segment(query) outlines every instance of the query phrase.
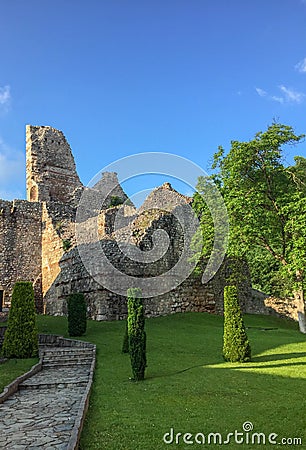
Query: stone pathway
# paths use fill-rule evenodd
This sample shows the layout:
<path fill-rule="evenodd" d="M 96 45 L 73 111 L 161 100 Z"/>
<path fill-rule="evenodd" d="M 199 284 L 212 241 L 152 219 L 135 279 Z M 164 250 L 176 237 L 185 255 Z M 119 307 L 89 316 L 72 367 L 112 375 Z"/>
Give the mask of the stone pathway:
<path fill-rule="evenodd" d="M 0 449 L 15 450 L 63 450 L 69 448 L 69 443 L 74 425 L 78 416 L 84 394 L 89 381 L 91 368 L 94 357 L 95 348 L 59 347 L 51 347 L 43 350 L 43 368 L 39 373 L 26 380 L 19 385 L 19 390 L 0 405 Z"/>

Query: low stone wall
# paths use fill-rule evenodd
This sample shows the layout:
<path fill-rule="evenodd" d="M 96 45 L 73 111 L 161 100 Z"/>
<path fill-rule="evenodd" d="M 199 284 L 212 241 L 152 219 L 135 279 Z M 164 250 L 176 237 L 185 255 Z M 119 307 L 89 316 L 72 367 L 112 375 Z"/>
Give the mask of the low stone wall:
<path fill-rule="evenodd" d="M 67 347 L 90 348 L 94 348 L 95 346 L 94 344 L 84 341 L 77 340 L 73 339 L 65 338 L 59 335 L 47 334 L 39 334 L 39 344 L 40 348 L 51 346 L 52 347 Z"/>
<path fill-rule="evenodd" d="M 245 306 L 245 312 L 249 314 L 256 314 L 271 315 L 283 318 L 287 318 L 292 319 L 296 321 L 298 320 L 297 309 L 294 299 L 271 297 L 256 289 L 251 289 L 251 295 L 247 299 Z"/>
<path fill-rule="evenodd" d="M 273 297 L 269 297 L 265 299 L 265 305 L 268 311 L 268 314 L 276 315 L 280 317 L 283 317 L 290 318 L 296 321 L 298 320 L 298 315 L 297 311 L 298 309 L 294 299 L 282 299 Z"/>

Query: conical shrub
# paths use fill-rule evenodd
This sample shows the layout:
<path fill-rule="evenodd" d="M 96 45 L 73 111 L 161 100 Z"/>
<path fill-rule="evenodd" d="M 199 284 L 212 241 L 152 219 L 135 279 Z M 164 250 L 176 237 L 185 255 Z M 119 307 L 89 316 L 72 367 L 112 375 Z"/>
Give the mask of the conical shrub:
<path fill-rule="evenodd" d="M 33 287 L 31 282 L 24 282 L 20 281 L 15 283 L 12 295 L 11 306 L 9 313 L 7 329 L 5 333 L 2 351 L 3 356 L 10 358 L 28 358 L 37 356 L 38 352 L 38 333 L 36 323 L 34 292 Z"/>
<path fill-rule="evenodd" d="M 236 286 L 226 286 L 224 290 L 224 325 L 223 348 L 223 356 L 226 361 L 235 362 L 242 362 L 249 361 L 251 357 L 251 349 L 246 332 L 238 297 L 238 290 Z"/>
<path fill-rule="evenodd" d="M 144 379 L 146 364 L 146 334 L 144 330 L 145 326 L 145 322 L 143 302 L 141 296 L 141 290 L 137 288 L 130 288 L 127 293 L 128 299 L 128 337 L 129 349 L 133 378 L 134 381 L 140 381 Z"/>
<path fill-rule="evenodd" d="M 83 293 L 72 293 L 69 297 L 67 302 L 68 312 L 68 333 L 70 337 L 80 336 L 84 335 L 86 331 L 87 321 L 87 307 L 85 299 Z"/>

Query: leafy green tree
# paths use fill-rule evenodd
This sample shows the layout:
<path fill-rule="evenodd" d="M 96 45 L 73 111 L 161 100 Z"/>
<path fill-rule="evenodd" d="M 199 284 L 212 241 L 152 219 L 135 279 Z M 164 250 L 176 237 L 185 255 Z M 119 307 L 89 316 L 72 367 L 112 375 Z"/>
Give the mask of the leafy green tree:
<path fill-rule="evenodd" d="M 2 350 L 2 352 L 5 357 L 26 358 L 37 356 L 38 352 L 38 334 L 36 326 L 35 304 L 33 287 L 31 282 L 20 282 L 15 283 L 12 295 L 11 307 L 9 313 L 7 331 L 6 329 Z"/>
<path fill-rule="evenodd" d="M 247 258 L 253 287 L 263 292 L 268 295 L 273 295 L 279 297 L 287 297 L 292 295 L 292 284 L 290 281 L 289 277 L 280 271 L 281 265 L 272 255 L 265 250 L 259 247 L 254 247 L 248 251 Z"/>
<path fill-rule="evenodd" d="M 130 288 L 127 293 L 128 299 L 128 328 L 129 348 L 133 377 L 133 381 L 140 381 L 144 379 L 146 364 L 146 340 L 144 311 L 143 302 L 141 296 L 141 290 L 137 288 Z"/>
<path fill-rule="evenodd" d="M 230 223 L 230 232 L 228 254 L 240 257 L 245 257 L 252 268 L 252 257 L 255 253 L 268 256 L 270 262 L 274 259 L 274 267 L 273 276 L 278 275 L 288 286 L 292 286 L 294 296 L 299 308 L 299 325 L 302 332 L 306 333 L 305 318 L 304 277 L 306 262 L 304 251 L 306 247 L 305 207 L 306 179 L 306 159 L 301 157 L 295 157 L 295 165 L 291 167 L 285 164 L 285 152 L 289 147 L 302 141 L 305 135 L 295 135 L 292 127 L 276 123 L 272 123 L 265 132 L 260 132 L 256 134 L 254 139 L 248 142 L 232 141 L 230 150 L 226 156 L 222 146 L 214 156 L 212 168 L 216 172 L 208 178 L 215 182 L 220 189 L 227 207 Z M 201 219 L 203 239 L 207 239 L 208 245 L 212 242 L 213 230 L 213 223 L 208 211 L 200 197 L 207 179 L 201 177 L 198 183 L 199 192 L 196 205 L 197 210 L 203 214 Z M 210 248 L 204 248 L 204 255 Z"/>
<path fill-rule="evenodd" d="M 238 290 L 236 286 L 226 286 L 224 290 L 224 325 L 223 348 L 223 355 L 225 360 L 232 362 L 242 362 L 249 361 L 251 357 L 251 348 L 248 340 L 238 299 Z"/>
<path fill-rule="evenodd" d="M 87 321 L 87 307 L 85 299 L 83 293 L 72 293 L 69 297 L 67 302 L 68 310 L 68 332 L 71 337 L 84 335 L 86 331 Z"/>
<path fill-rule="evenodd" d="M 286 269 L 288 268 L 290 277 L 293 284 L 293 290 L 298 309 L 298 314 L 300 329 L 303 333 L 306 333 L 305 312 L 305 281 L 306 259 L 306 198 L 305 194 L 301 192 L 297 192 L 292 199 L 284 209 L 289 218 L 285 225 L 284 230 L 287 235 L 291 236 L 291 240 L 286 257 L 286 264 L 283 268 L 286 277 L 287 273 Z"/>

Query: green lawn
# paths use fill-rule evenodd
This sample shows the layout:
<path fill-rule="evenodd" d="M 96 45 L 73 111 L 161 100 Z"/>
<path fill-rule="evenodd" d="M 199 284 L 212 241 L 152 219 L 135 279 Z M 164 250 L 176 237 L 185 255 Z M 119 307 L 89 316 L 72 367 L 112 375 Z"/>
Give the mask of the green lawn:
<path fill-rule="evenodd" d="M 38 358 L 32 358 L 30 359 L 14 359 L 8 360 L 0 364 L 0 393 L 2 392 L 5 386 L 6 386 L 19 376 L 28 371 L 32 366 L 38 362 Z M 0 326 L 6 325 L 5 323 L 1 323 Z"/>
<path fill-rule="evenodd" d="M 89 321 L 86 339 L 97 344 L 97 363 L 90 405 L 81 440 L 81 450 L 101 449 L 114 450 L 159 450 L 173 447 L 178 449 L 201 448 L 214 448 L 213 444 L 184 444 L 179 436 L 179 444 L 165 444 L 162 437 L 173 428 L 175 433 L 192 433 L 194 438 L 197 433 L 219 432 L 225 440 L 228 432 L 242 431 L 242 424 L 247 421 L 252 422 L 255 432 L 279 434 L 276 439 L 302 437 L 304 446 L 266 444 L 264 448 L 306 448 L 305 421 L 306 402 L 305 398 L 306 376 L 306 337 L 298 332 L 296 324 L 270 317 L 256 316 L 246 316 L 245 320 L 253 354 L 252 362 L 241 364 L 224 363 L 221 355 L 223 317 L 197 313 L 188 313 L 146 320 L 148 356 L 148 365 L 145 382 L 135 383 L 128 381 L 131 374 L 129 356 L 120 353 L 125 326 L 124 322 L 99 322 Z M 57 317 L 39 317 L 40 332 L 66 333 L 66 319 Z M 260 445 L 238 445 L 232 441 L 227 447 L 235 449 L 260 449 Z M 261 328 L 274 328 L 267 331 Z"/>
<path fill-rule="evenodd" d="M 15 379 L 29 370 L 32 366 L 38 362 L 38 358 L 33 358 L 29 359 L 13 359 L 5 361 L 4 363 L 0 363 L 0 393 L 3 391 L 4 387 L 11 383 Z"/>
<path fill-rule="evenodd" d="M 145 382 L 135 383 L 128 381 L 131 374 L 129 356 L 120 353 L 125 327 L 125 322 L 88 322 L 88 330 L 85 339 L 97 344 L 97 363 L 90 404 L 81 439 L 81 450 L 101 449 L 114 450 L 157 450 L 169 448 L 184 449 L 217 447 L 213 444 L 184 444 L 182 435 L 178 437 L 179 443 L 165 444 L 162 437 L 173 428 L 175 433 L 192 433 L 193 437 L 185 438 L 193 441 L 197 433 L 202 433 L 207 437 L 210 432 L 221 433 L 224 440 L 229 432 L 241 432 L 243 423 L 250 420 L 255 428 L 252 432 L 277 433 L 277 443 L 283 438 L 303 438 L 303 445 L 274 445 L 267 443 L 264 448 L 306 448 L 305 420 L 306 402 L 305 398 L 306 376 L 306 337 L 298 332 L 296 324 L 271 317 L 255 316 L 246 316 L 245 321 L 252 348 L 253 357 L 251 363 L 237 364 L 224 363 L 221 355 L 223 317 L 197 313 L 188 313 L 146 320 L 148 355 L 148 365 Z M 13 360 L 0 365 L 0 388 L 31 367 L 36 360 Z M 66 318 L 38 316 L 39 331 L 66 335 Z M 250 449 L 263 448 L 261 445 L 235 444 L 232 437 L 231 443 L 226 446 L 233 449 Z M 244 432 L 243 439 L 248 437 Z"/>

